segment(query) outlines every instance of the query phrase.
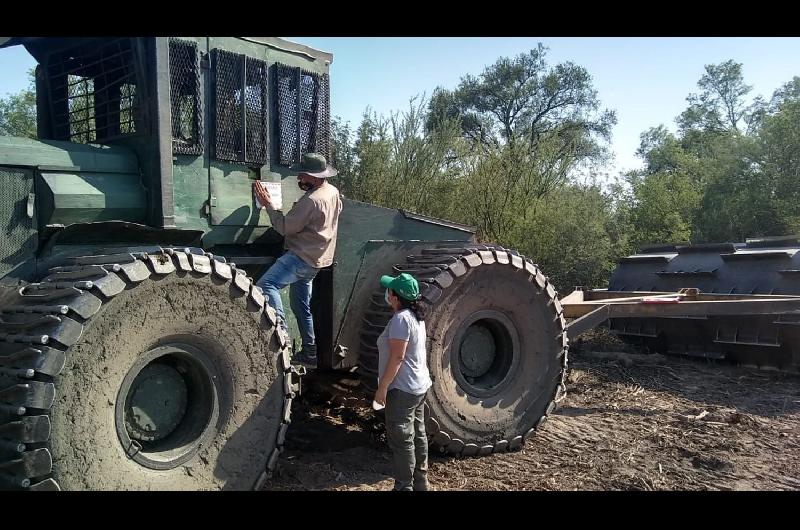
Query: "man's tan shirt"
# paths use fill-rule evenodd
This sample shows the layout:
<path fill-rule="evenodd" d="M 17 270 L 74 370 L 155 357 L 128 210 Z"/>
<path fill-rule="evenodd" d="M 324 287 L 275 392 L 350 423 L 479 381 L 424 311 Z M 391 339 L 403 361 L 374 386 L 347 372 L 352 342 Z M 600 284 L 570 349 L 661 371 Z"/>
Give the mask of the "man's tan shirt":
<path fill-rule="evenodd" d="M 307 263 L 316 268 L 326 267 L 332 264 L 336 245 L 339 214 L 343 208 L 338 189 L 326 181 L 323 185 L 307 192 L 295 203 L 289 212 L 285 215 L 268 204 L 266 208 L 274 229 L 284 236 L 286 249 L 292 251 Z"/>

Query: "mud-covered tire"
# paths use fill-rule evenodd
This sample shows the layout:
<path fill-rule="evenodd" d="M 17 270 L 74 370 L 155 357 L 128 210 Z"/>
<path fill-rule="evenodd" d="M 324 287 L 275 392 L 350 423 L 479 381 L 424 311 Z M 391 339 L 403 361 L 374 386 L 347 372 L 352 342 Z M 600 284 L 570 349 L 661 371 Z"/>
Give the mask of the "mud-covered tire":
<path fill-rule="evenodd" d="M 26 446 L 22 454 L 0 453 L 0 472 L 11 478 L 2 486 L 38 489 L 146 490 L 250 489 L 278 455 L 285 435 L 292 392 L 285 383 L 292 378 L 280 336 L 275 330 L 273 312 L 265 305 L 263 295 L 242 272 L 207 255 L 170 251 L 153 255 L 136 255 L 115 265 L 120 256 L 90 257 L 54 271 L 12 304 L 12 310 L 40 304 L 30 295 L 72 288 L 76 291 L 49 302 L 67 306 L 60 322 L 28 326 L 23 335 L 2 335 L 0 358 L 7 367 L 13 358 L 23 359 L 60 358 L 64 368 L 35 369 L 34 379 L 23 381 L 5 377 L 0 387 L 10 399 L 0 420 L 0 435 L 7 434 Z M 156 442 L 131 434 L 126 426 L 132 379 L 146 366 L 170 366 L 185 379 L 184 413 L 163 439 Z M 17 426 L 34 419 L 51 427 L 23 441 L 24 431 Z M 37 394 L 13 391 L 14 386 L 35 385 Z M 30 314 L 18 311 L 8 314 L 23 324 Z M 22 355 L 29 350 L 40 351 L 38 355 Z M 68 319 L 73 323 L 60 330 Z"/>
<path fill-rule="evenodd" d="M 461 249 L 424 249 L 421 255 L 408 257 L 406 263 L 395 265 L 393 273 L 408 272 L 420 279 L 423 298 L 430 307 L 426 320 L 428 361 L 433 383 L 427 397 L 427 425 L 432 444 L 443 452 L 467 456 L 517 449 L 545 420 L 565 394 L 567 347 L 564 321 L 556 293 L 545 277 L 531 261 L 501 247 L 474 246 Z M 381 306 L 378 290 L 364 318 L 361 340 L 360 368 L 366 388 L 374 390 L 377 370 L 377 353 L 373 341 L 391 315 Z M 487 350 L 494 352 L 488 356 L 480 353 Z"/>

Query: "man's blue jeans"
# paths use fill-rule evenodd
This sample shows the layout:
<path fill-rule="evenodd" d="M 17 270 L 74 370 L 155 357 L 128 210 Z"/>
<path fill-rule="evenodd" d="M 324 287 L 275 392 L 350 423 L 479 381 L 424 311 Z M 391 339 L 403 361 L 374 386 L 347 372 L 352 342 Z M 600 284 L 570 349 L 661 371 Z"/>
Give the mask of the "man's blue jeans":
<path fill-rule="evenodd" d="M 284 327 L 286 330 L 286 319 L 279 291 L 290 284 L 290 305 L 298 323 L 302 339 L 303 349 L 307 351 L 315 349 L 315 340 L 313 323 L 310 306 L 312 291 L 312 281 L 320 269 L 309 265 L 293 252 L 287 251 L 278 259 L 256 283 L 267 296 L 269 305 L 274 308 Z"/>

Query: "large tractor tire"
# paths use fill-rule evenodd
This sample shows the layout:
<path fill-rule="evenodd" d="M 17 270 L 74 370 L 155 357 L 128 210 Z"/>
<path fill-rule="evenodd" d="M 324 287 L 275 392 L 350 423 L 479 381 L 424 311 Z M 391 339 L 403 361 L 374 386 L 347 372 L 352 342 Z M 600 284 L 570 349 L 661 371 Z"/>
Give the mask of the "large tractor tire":
<path fill-rule="evenodd" d="M 274 467 L 288 426 L 293 377 L 283 334 L 275 329 L 275 316 L 259 290 L 242 271 L 201 251 L 167 249 L 151 254 L 121 254 L 72 258 L 63 266 L 53 268 L 41 282 L 22 288 L 16 300 L 2 308 L 0 332 L 0 486 L 13 489 L 152 490 L 251 489 L 268 468 Z"/>
<path fill-rule="evenodd" d="M 428 361 L 433 383 L 426 400 L 426 425 L 432 444 L 442 452 L 466 456 L 518 449 L 543 423 L 566 393 L 567 341 L 561 307 L 553 287 L 533 263 L 515 252 L 493 246 L 474 245 L 464 248 L 424 248 L 419 255 L 408 256 L 406 262 L 393 266 L 393 273 L 409 272 L 419 280 L 423 298 L 430 308 L 426 319 Z M 385 304 L 382 290 L 375 290 L 370 308 L 365 312 L 361 337 L 359 370 L 365 387 L 374 392 L 377 382 L 377 357 L 376 340 L 391 316 L 391 310 Z"/>

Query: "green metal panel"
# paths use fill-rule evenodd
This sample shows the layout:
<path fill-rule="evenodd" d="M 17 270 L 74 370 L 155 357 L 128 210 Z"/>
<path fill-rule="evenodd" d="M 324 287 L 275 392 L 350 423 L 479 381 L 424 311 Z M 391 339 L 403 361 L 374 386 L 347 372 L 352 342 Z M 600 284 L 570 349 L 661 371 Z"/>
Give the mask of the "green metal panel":
<path fill-rule="evenodd" d="M 173 162 L 174 208 L 175 222 L 178 227 L 187 229 L 208 230 L 209 226 L 206 211 L 209 194 L 208 177 L 209 171 L 208 166 L 209 162 L 207 156 L 176 155 Z"/>
<path fill-rule="evenodd" d="M 271 225 L 265 211 L 256 212 L 252 192 L 252 183 L 260 178 L 256 171 L 244 165 L 211 159 L 209 146 L 213 141 L 213 117 L 212 98 L 213 88 L 209 69 L 203 69 L 200 74 L 203 88 L 204 136 L 209 140 L 202 156 L 180 155 L 173 157 L 173 173 L 175 220 L 177 227 L 192 229 L 201 229 L 207 231 L 206 242 L 210 245 L 222 243 L 241 243 L 251 241 L 261 235 Z M 181 37 L 181 39 L 197 42 L 201 53 L 208 53 L 211 49 L 218 48 L 264 60 L 270 65 L 276 61 L 302 67 L 310 71 L 327 72 L 327 54 L 321 54 L 300 45 L 288 44 L 275 39 L 266 39 L 260 43 L 234 37 Z M 296 176 L 285 167 L 270 165 L 262 171 L 269 176 L 262 179 L 274 182 L 283 182 L 283 197 L 284 211 L 288 211 L 291 206 L 303 193 L 296 185 Z M 298 52 L 288 52 L 272 47 L 285 45 L 296 48 Z M 271 122 L 274 109 L 270 105 L 269 118 Z M 271 80 L 267 89 L 274 90 Z M 270 136 L 271 143 L 275 141 L 273 132 Z"/>
<path fill-rule="evenodd" d="M 147 203 L 144 189 L 141 185 L 139 174 L 111 173 L 88 173 L 43 171 L 41 175 L 43 184 L 41 192 L 42 200 L 45 205 L 40 210 L 42 217 L 41 224 L 61 224 L 68 225 L 74 223 L 113 220 L 140 222 L 146 218 Z"/>
<path fill-rule="evenodd" d="M 214 49 L 220 49 L 236 53 L 263 60 L 267 60 L 267 48 L 263 45 L 233 37 L 209 37 L 208 42 L 209 50 Z"/>
<path fill-rule="evenodd" d="M 475 235 L 470 231 L 455 229 L 447 226 L 411 219 L 399 211 L 345 199 L 339 223 L 336 253 L 336 266 L 334 274 L 334 289 L 335 309 L 334 328 L 338 329 L 346 309 L 349 293 L 353 290 L 357 275 L 371 261 L 365 257 L 369 248 L 368 241 L 373 240 L 412 241 L 471 241 Z M 389 268 L 393 263 L 381 264 Z"/>
<path fill-rule="evenodd" d="M 209 70 L 201 67 L 200 71 L 203 138 L 206 144 L 201 155 L 192 155 L 174 154 L 172 172 L 175 225 L 180 228 L 209 231 L 209 214 L 208 210 L 209 192 L 209 169 L 210 163 L 208 143 L 210 137 L 211 103 L 210 98 L 211 90 Z M 208 52 L 208 37 L 180 37 L 180 39 L 197 43 L 201 57 Z"/>
<path fill-rule="evenodd" d="M 252 190 L 252 183 L 259 179 L 256 172 L 243 166 L 218 160 L 212 160 L 210 166 L 210 189 L 211 223 L 215 225 L 234 225 L 238 226 L 249 225 L 270 226 L 269 219 L 265 210 L 256 210 Z"/>
<path fill-rule="evenodd" d="M 274 171 L 269 178 L 260 179 L 254 170 L 238 165 L 215 160 L 211 160 L 211 167 L 210 187 L 211 193 L 211 222 L 215 225 L 253 225 L 267 227 L 272 226 L 265 210 L 256 211 L 252 190 L 252 184 L 257 180 L 263 180 L 273 182 L 281 182 L 283 211 L 288 212 L 292 206 L 304 193 L 297 185 L 296 175 L 282 175 Z"/>
<path fill-rule="evenodd" d="M 135 154 L 127 148 L 117 146 L 113 147 L 56 141 L 41 141 L 18 137 L 0 136 L 0 165 L 11 166 L 36 166 L 66 168 L 76 171 L 95 171 L 103 173 L 138 173 L 139 167 Z"/>
<path fill-rule="evenodd" d="M 28 215 L 29 203 L 34 190 L 33 171 L 29 169 L 6 167 L 0 167 L 0 223 L 2 223 L 2 233 L 0 237 L 0 277 L 4 276 L 16 266 L 31 256 L 37 247 L 35 220 Z"/>
<path fill-rule="evenodd" d="M 256 211 L 252 193 L 252 183 L 258 179 L 273 182 L 282 182 L 282 190 L 284 211 L 288 211 L 292 204 L 304 193 L 296 186 L 296 176 L 286 168 L 270 162 L 262 169 L 249 168 L 245 165 L 216 160 L 211 160 L 209 178 L 211 225 L 253 226 L 270 227 L 270 221 L 265 211 Z M 278 62 L 326 74 L 330 60 L 329 54 L 321 54 L 302 46 L 274 39 L 256 39 L 229 37 L 209 37 L 207 50 L 220 49 L 267 61 L 268 67 Z M 268 113 L 270 149 L 273 153 L 277 140 L 274 128 L 274 81 L 270 79 L 268 85 L 270 95 Z M 209 139 L 213 142 L 211 122 L 214 114 L 210 111 L 207 116 Z M 210 82 L 206 84 L 208 94 L 212 94 L 213 88 Z"/>
<path fill-rule="evenodd" d="M 454 239 L 455 233 L 446 239 L 440 240 L 415 240 L 399 241 L 377 240 L 364 242 L 358 255 L 353 257 L 359 261 L 354 273 L 349 270 L 337 271 L 334 277 L 334 337 L 337 344 L 348 349 L 350 353 L 343 359 L 334 358 L 335 368 L 342 369 L 350 368 L 358 363 L 358 353 L 363 312 L 370 304 L 370 298 L 379 288 L 378 280 L 382 274 L 393 274 L 391 266 L 404 262 L 406 256 L 419 254 L 422 249 L 442 244 L 446 246 L 460 246 L 466 241 L 462 239 Z"/>

